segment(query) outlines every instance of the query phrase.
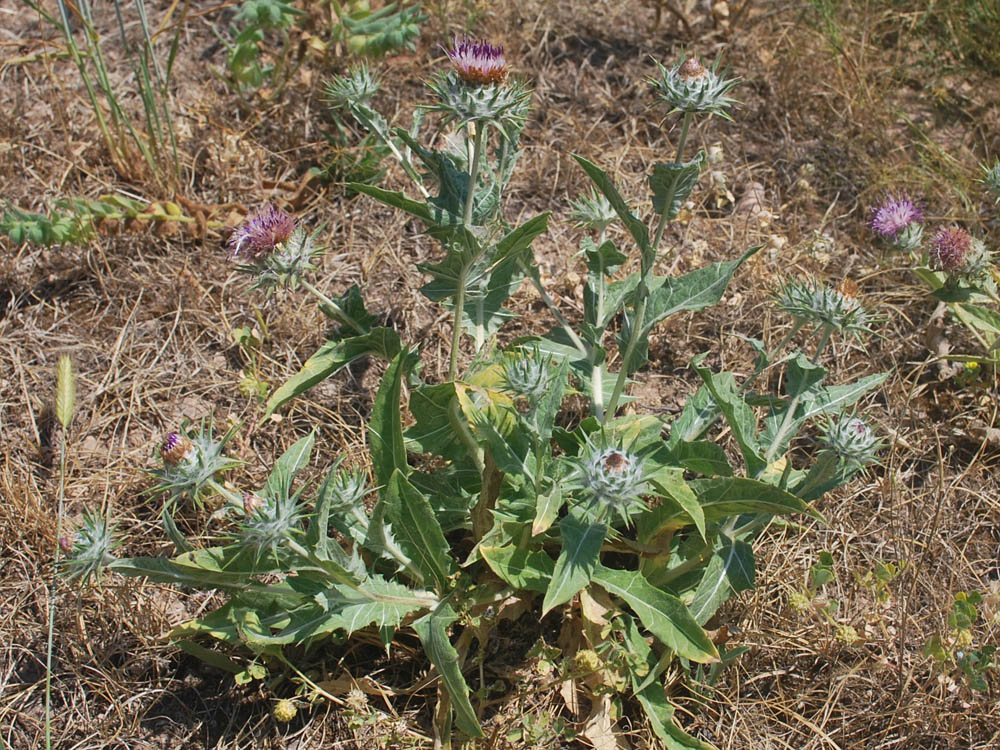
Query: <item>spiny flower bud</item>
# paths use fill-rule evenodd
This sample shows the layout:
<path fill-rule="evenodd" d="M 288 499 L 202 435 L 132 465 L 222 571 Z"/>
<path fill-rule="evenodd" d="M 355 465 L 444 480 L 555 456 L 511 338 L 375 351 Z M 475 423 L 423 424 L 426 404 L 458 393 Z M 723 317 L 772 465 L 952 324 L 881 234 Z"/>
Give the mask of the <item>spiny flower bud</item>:
<path fill-rule="evenodd" d="M 727 95 L 739 83 L 738 79 L 729 79 L 717 73 L 718 61 L 710 68 L 706 68 L 696 57 L 691 57 L 669 69 L 656 60 L 661 77 L 648 79 L 650 84 L 658 90 L 660 99 L 671 107 L 671 111 L 690 113 L 700 113 L 715 114 L 730 119 L 725 109 L 736 102 Z"/>
<path fill-rule="evenodd" d="M 326 86 L 325 93 L 328 105 L 333 109 L 338 109 L 346 107 L 354 107 L 366 104 L 378 92 L 380 85 L 379 77 L 373 74 L 365 62 L 352 68 L 344 75 L 334 77 Z"/>
<path fill-rule="evenodd" d="M 918 224 L 922 221 L 923 215 L 921 208 L 905 194 L 897 196 L 890 195 L 886 196 L 881 205 L 873 209 L 870 221 L 870 225 L 873 231 L 881 237 L 887 239 L 892 239 L 912 224 Z"/>
<path fill-rule="evenodd" d="M 240 265 L 237 270 L 255 276 L 256 281 L 252 288 L 264 288 L 269 290 L 274 287 L 280 286 L 295 288 L 300 277 L 304 272 L 315 268 L 311 261 L 323 250 L 316 245 L 315 239 L 319 231 L 307 235 L 304 229 L 298 228 L 293 231 L 286 241 L 276 247 L 272 252 L 255 257 L 251 263 Z"/>
<path fill-rule="evenodd" d="M 183 435 L 175 432 L 171 432 L 166 437 L 160 449 L 161 456 L 165 466 L 176 466 L 193 454 L 194 447 L 190 440 Z"/>
<path fill-rule="evenodd" d="M 475 86 L 482 86 L 502 83 L 506 80 L 508 72 L 503 47 L 493 45 L 484 40 L 478 42 L 468 39 L 456 39 L 452 50 L 445 50 L 457 74 L 465 83 Z"/>
<path fill-rule="evenodd" d="M 940 228 L 934 235 L 929 253 L 931 267 L 935 270 L 951 272 L 961 270 L 965 264 L 971 242 L 971 237 L 965 230 L 955 226 Z"/>
<path fill-rule="evenodd" d="M 912 222 L 890 239 L 892 247 L 903 252 L 912 252 L 918 250 L 922 244 L 923 236 L 923 224 Z"/>
<path fill-rule="evenodd" d="M 825 447 L 852 466 L 859 467 L 875 461 L 877 451 L 881 448 L 881 441 L 860 418 L 845 418 L 830 423 L 828 428 L 820 440 Z"/>
<path fill-rule="evenodd" d="M 199 503 L 201 490 L 219 473 L 240 463 L 223 455 L 224 444 L 235 434 L 236 427 L 232 428 L 220 441 L 214 441 L 210 427 L 204 422 L 199 432 L 190 432 L 183 428 L 180 432 L 170 432 L 159 449 L 164 464 L 162 469 L 148 472 L 160 479 L 158 485 L 151 489 L 149 493 L 168 492 L 174 499 L 187 495 Z"/>
<path fill-rule="evenodd" d="M 569 478 L 569 486 L 580 490 L 583 498 L 598 506 L 615 513 L 628 524 L 630 512 L 646 508 L 640 497 L 646 492 L 646 472 L 640 457 L 621 448 L 600 448 L 588 443 L 584 449 L 584 455 L 573 460 L 574 468 Z"/>
<path fill-rule="evenodd" d="M 992 265 L 992 254 L 986 247 L 983 241 L 974 237 L 970 241 L 969 250 L 964 264 L 958 273 L 965 279 L 971 282 L 977 282 L 989 278 Z"/>
<path fill-rule="evenodd" d="M 268 205 L 249 215 L 231 234 L 227 244 L 235 259 L 245 252 L 251 261 L 272 252 L 277 246 L 287 241 L 296 227 L 296 222 L 293 217 L 269 203 Z"/>
<path fill-rule="evenodd" d="M 578 227 L 592 229 L 602 232 L 617 219 L 617 214 L 605 196 L 591 189 L 590 194 L 582 196 L 578 199 L 570 202 L 571 208 L 570 217 Z"/>
<path fill-rule="evenodd" d="M 870 332 L 868 311 L 860 302 L 856 283 L 846 287 L 844 281 L 836 288 L 825 287 L 814 282 L 789 281 L 782 284 L 774 296 L 776 304 L 784 311 L 800 322 L 826 326 L 842 332 Z"/>
<path fill-rule="evenodd" d="M 551 378 L 550 371 L 540 352 L 536 349 L 533 356 L 522 355 L 504 362 L 503 375 L 506 388 L 517 395 L 526 397 L 530 402 L 537 402 L 548 390 Z"/>
<path fill-rule="evenodd" d="M 84 514 L 75 535 L 67 535 L 60 539 L 60 546 L 67 555 L 60 565 L 71 580 L 87 580 L 94 575 L 99 576 L 102 570 L 115 559 L 112 549 L 118 544 L 114 538 L 115 525 L 109 524 L 104 516 L 96 512 L 87 510 Z"/>
<path fill-rule="evenodd" d="M 274 555 L 283 541 L 297 531 L 302 517 L 301 511 L 296 497 L 271 496 L 268 492 L 262 497 L 257 496 L 260 504 L 252 503 L 253 513 L 248 513 L 240 527 L 239 538 L 240 542 L 254 550 L 259 557 L 269 550 Z"/>
<path fill-rule="evenodd" d="M 993 195 L 996 203 L 1000 203 L 1000 158 L 996 158 L 993 166 L 989 167 L 984 164 L 981 168 L 983 169 L 984 175 L 981 181 Z"/>

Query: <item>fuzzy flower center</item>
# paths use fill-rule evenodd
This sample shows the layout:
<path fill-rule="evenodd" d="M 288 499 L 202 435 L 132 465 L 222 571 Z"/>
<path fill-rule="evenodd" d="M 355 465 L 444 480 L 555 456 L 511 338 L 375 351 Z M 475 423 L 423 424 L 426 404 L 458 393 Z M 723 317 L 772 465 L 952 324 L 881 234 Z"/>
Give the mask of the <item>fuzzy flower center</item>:
<path fill-rule="evenodd" d="M 495 46 L 483 40 L 477 42 L 469 39 L 456 40 L 454 48 L 446 52 L 460 78 L 468 84 L 480 86 L 501 83 L 506 80 L 508 71 L 502 46 Z"/>
<path fill-rule="evenodd" d="M 932 267 L 939 271 L 953 271 L 961 269 L 964 265 L 971 245 L 971 236 L 964 230 L 958 227 L 944 227 L 935 233 L 930 251 L 930 259 Z"/>
<path fill-rule="evenodd" d="M 922 210 L 911 200 L 905 196 L 894 197 L 890 195 L 883 203 L 873 211 L 870 224 L 874 232 L 883 237 L 892 237 L 900 232 L 912 223 L 919 223 L 922 219 Z"/>
<path fill-rule="evenodd" d="M 268 205 L 247 217 L 242 224 L 235 229 L 228 241 L 227 246 L 232 251 L 234 259 L 244 253 L 251 259 L 256 259 L 271 252 L 279 245 L 287 241 L 296 227 L 296 222 L 293 217 L 272 205 Z"/>

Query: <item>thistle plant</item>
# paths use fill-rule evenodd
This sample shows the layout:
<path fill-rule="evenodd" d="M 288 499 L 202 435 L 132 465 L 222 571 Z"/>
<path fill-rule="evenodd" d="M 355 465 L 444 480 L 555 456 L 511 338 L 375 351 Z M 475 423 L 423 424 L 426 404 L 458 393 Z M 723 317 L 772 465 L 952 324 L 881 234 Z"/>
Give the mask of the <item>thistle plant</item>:
<path fill-rule="evenodd" d="M 1000 321 L 995 310 L 996 303 L 1000 301 L 997 291 L 997 271 L 993 258 L 993 253 L 984 240 L 962 227 L 953 224 L 938 227 L 925 236 L 922 210 L 917 202 L 904 195 L 895 197 L 890 194 L 872 213 L 870 224 L 873 231 L 893 248 L 906 252 L 914 263 L 914 273 L 969 331 L 980 343 L 985 353 L 981 355 L 957 355 L 961 361 L 998 364 L 997 350 L 1000 345 Z M 990 191 L 995 180 L 994 169 L 985 167 L 983 182 Z"/>
<path fill-rule="evenodd" d="M 531 90 L 509 73 L 504 51 L 488 41 L 457 40 L 408 129 L 394 128 L 372 107 L 379 78 L 362 65 L 329 83 L 327 96 L 384 144 L 413 183 L 413 195 L 355 182 L 348 187 L 417 218 L 440 247 L 438 260 L 416 267 L 429 277 L 422 294 L 451 310 L 452 338 L 445 380 L 424 379 L 421 358 L 366 309 L 359 288 L 329 298 L 306 280 L 318 247 L 297 251 L 301 226 L 272 209 L 253 216 L 232 235 L 230 250 L 247 261 L 240 270 L 314 293 L 323 312 L 342 326 L 267 402 L 267 415 L 356 359 L 373 353 L 388 361 L 367 425 L 371 476 L 334 458 L 324 480 L 312 486 L 296 483 L 315 449 L 315 432 L 298 440 L 277 460 L 265 486 L 237 491 L 219 485 L 205 456 L 222 456 L 210 434 L 183 432 L 165 442 L 159 488 L 172 497 L 224 490 L 236 528 L 186 541 L 165 512 L 164 523 L 179 552 L 173 559 L 113 559 L 106 564 L 113 572 L 223 592 L 227 603 L 170 633 L 176 641 L 207 635 L 261 654 L 371 629 L 390 648 L 396 631 L 412 629 L 441 680 L 434 731 L 438 747 L 451 747 L 453 726 L 466 738 L 483 737 L 480 719 L 491 690 L 483 675 L 473 695 L 465 667 L 485 658 L 471 649 L 528 607 L 560 614 L 570 641 L 581 644 L 569 677 L 601 707 L 615 695 L 638 701 L 661 742 L 709 748 L 676 725 L 664 672 L 676 662 L 689 669 L 731 661 L 740 650 L 720 651 L 704 628 L 725 600 L 754 585 L 754 542 L 776 514 L 821 517 L 812 504 L 877 453 L 877 438 L 844 413 L 887 377 L 884 373 L 832 385 L 818 355 L 832 335 L 867 335 L 873 319 L 853 291 L 795 281 L 776 295 L 793 320 L 792 331 L 771 353 L 758 341 L 758 366 L 750 378 L 706 368 L 700 355 L 691 364 L 702 384 L 675 419 L 618 412 L 646 362 L 648 338 L 660 321 L 718 303 L 739 266 L 757 250 L 674 277 L 658 275 L 666 226 L 698 184 L 704 153 L 684 162 L 685 142 L 699 117 L 728 114 L 734 82 L 690 57 L 662 73 L 654 88 L 682 118 L 673 160 L 651 165 L 651 230 L 598 164 L 576 156 L 594 191 L 573 206 L 587 271 L 582 320 L 574 324 L 544 289 L 531 244 L 548 229 L 548 212 L 513 227 L 505 214 L 505 191 L 517 160 Z M 496 335 L 514 314 L 504 306 L 524 282 L 532 284 L 550 313 L 551 328 L 501 348 Z M 819 331 L 821 343 L 811 357 L 798 350 L 783 352 L 806 325 Z M 752 390 L 764 370 L 780 375 L 782 393 Z M 570 394 L 587 403 L 585 418 L 572 420 L 562 402 Z M 715 426 L 722 421 L 742 457 L 734 463 Z M 796 440 L 805 427 L 827 424 L 822 442 Z M 627 241 L 620 248 L 607 231 L 613 221 L 625 225 Z M 429 111 L 441 132 L 421 135 Z M 296 251 L 301 263 L 271 266 Z"/>

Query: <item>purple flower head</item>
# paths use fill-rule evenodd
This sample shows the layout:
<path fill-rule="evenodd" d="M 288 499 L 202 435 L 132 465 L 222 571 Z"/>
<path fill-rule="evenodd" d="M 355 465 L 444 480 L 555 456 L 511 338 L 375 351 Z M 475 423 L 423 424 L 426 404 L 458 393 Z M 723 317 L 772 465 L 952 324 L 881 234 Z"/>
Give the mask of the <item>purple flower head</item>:
<path fill-rule="evenodd" d="M 873 210 L 870 222 L 873 231 L 882 237 L 888 238 L 896 235 L 912 223 L 918 223 L 922 221 L 923 216 L 921 208 L 906 195 L 894 196 L 888 194 L 882 204 Z"/>
<path fill-rule="evenodd" d="M 295 229 L 297 223 L 293 217 L 269 203 L 261 209 L 251 214 L 233 231 L 227 243 L 228 248 L 232 250 L 234 259 L 245 251 L 251 260 L 270 253 L 278 245 L 286 241 Z"/>
<path fill-rule="evenodd" d="M 160 448 L 160 453 L 165 465 L 170 466 L 174 466 L 180 463 L 188 454 L 193 448 L 190 440 L 184 436 L 176 432 L 172 432 L 168 434 Z"/>
<path fill-rule="evenodd" d="M 477 42 L 469 39 L 456 39 L 452 50 L 445 50 L 459 77 L 466 83 L 479 86 L 501 83 L 506 80 L 508 71 L 502 46 L 495 46 L 483 40 Z"/>
<path fill-rule="evenodd" d="M 952 226 L 939 229 L 934 235 L 929 253 L 931 267 L 938 271 L 955 271 L 964 267 L 971 244 L 971 236 L 964 230 L 958 227 Z"/>

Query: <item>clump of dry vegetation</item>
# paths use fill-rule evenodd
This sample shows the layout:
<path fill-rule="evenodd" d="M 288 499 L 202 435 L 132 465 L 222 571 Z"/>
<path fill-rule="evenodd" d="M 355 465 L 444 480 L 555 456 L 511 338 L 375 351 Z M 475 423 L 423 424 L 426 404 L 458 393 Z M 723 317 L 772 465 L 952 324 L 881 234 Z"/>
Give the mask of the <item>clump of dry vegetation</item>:
<path fill-rule="evenodd" d="M 724 666 L 672 663 L 661 678 L 687 734 L 721 748 L 991 748 L 999 743 L 996 675 L 988 663 L 1000 626 L 1000 436 L 997 370 L 988 332 L 967 323 L 869 229 L 871 210 L 889 194 L 918 197 L 928 223 L 964 226 L 991 248 L 1000 247 L 1000 216 L 980 169 L 1000 154 L 1000 88 L 994 40 L 1000 21 L 990 2 L 889 3 L 582 3 L 425 1 L 387 41 L 365 24 L 368 3 L 259 3 L 254 15 L 231 4 L 150 3 L 145 24 L 124 5 L 121 29 L 113 6 L 64 5 L 80 49 L 90 24 L 100 33 L 102 65 L 117 104 L 89 94 L 78 71 L 98 61 L 73 55 L 56 2 L 0 4 L 0 164 L 7 237 L 0 235 L 0 488 L 0 587 L 0 741 L 9 749 L 45 746 L 48 615 L 55 603 L 50 720 L 53 747 L 431 747 L 441 683 L 412 631 L 401 630 L 388 653 L 374 630 L 253 658 L 249 651 L 190 640 L 182 651 L 166 635 L 223 604 L 222 594 L 109 574 L 99 587 L 54 576 L 62 476 L 67 528 L 92 507 L 116 522 L 124 557 L 170 557 L 175 547 L 161 532 L 161 497 L 148 494 L 163 435 L 209 415 L 218 434 L 237 426 L 227 452 L 242 461 L 235 486 L 260 487 L 279 455 L 313 430 L 323 453 L 370 473 L 368 424 L 387 362 L 364 357 L 268 417 L 266 401 L 331 334 L 331 322 L 304 293 L 249 294 L 225 246 L 229 230 L 264 202 L 298 215 L 328 248 L 311 278 L 333 298 L 357 284 L 379 322 L 421 353 L 426 381 L 450 378 L 451 315 L 418 292 L 428 278 L 414 269 L 440 252 L 415 221 L 344 185 L 376 182 L 388 191 L 408 188 L 408 177 L 373 139 L 326 105 L 325 84 L 364 54 L 384 53 L 378 108 L 397 124 L 407 122 L 454 36 L 469 33 L 503 43 L 514 75 L 534 91 L 504 212 L 513 223 L 555 211 L 533 247 L 541 281 L 575 322 L 587 275 L 569 205 L 591 185 L 571 153 L 601 164 L 629 200 L 646 201 L 648 165 L 676 147 L 679 121 L 655 109 L 647 78 L 683 48 L 712 61 L 718 53 L 742 80 L 732 121 L 716 118 L 690 135 L 709 157 L 698 184 L 663 237 L 673 253 L 658 271 L 672 277 L 762 248 L 736 272 L 720 305 L 677 316 L 653 332 L 628 412 L 674 419 L 702 383 L 689 361 L 710 350 L 705 366 L 750 375 L 756 353 L 746 336 L 774 344 L 790 330 L 771 294 L 791 278 L 854 282 L 859 300 L 876 314 L 875 337 L 833 339 L 824 362 L 841 384 L 881 371 L 891 375 L 862 402 L 863 416 L 885 443 L 879 461 L 816 503 L 822 522 L 801 514 L 771 525 L 756 539 L 756 588 L 731 598 L 708 625 L 721 652 L 747 649 Z M 659 742 L 627 691 L 607 705 L 620 730 L 614 740 L 594 730 L 586 677 L 575 693 L 564 674 L 588 674 L 586 648 L 569 660 L 559 611 L 542 616 L 540 600 L 480 643 L 469 684 L 490 686 L 478 704 L 487 747 L 657 747 Z M 510 302 L 518 323 L 501 332 L 501 345 L 548 329 L 545 302 L 527 285 Z M 72 423 L 56 405 L 56 368 L 62 355 L 71 355 L 78 383 Z M 179 532 L 198 536 L 214 507 L 177 510 Z M 303 482 L 320 482 L 330 465 L 316 462 L 302 470 Z M 149 131 L 150 101 L 170 112 Z M 725 430 L 720 438 L 734 464 L 741 453 Z M 142 152 L 157 132 L 157 154 Z"/>

